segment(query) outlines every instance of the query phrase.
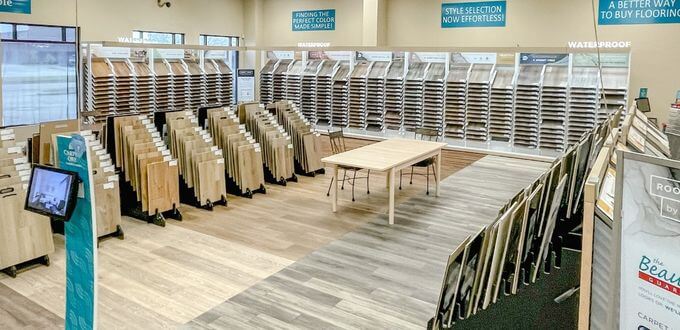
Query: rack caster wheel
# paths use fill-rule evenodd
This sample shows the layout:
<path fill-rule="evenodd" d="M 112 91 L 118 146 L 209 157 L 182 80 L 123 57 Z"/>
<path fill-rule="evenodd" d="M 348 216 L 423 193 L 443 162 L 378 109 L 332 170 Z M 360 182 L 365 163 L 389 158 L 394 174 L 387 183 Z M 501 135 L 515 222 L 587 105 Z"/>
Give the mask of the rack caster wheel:
<path fill-rule="evenodd" d="M 115 235 L 119 240 L 124 240 L 125 238 L 124 232 L 121 226 L 119 225 L 117 225 L 117 229 Z"/>
<path fill-rule="evenodd" d="M 50 260 L 49 256 L 47 255 L 46 255 L 42 257 L 42 261 L 41 262 L 44 266 L 49 267 L 51 263 Z"/>

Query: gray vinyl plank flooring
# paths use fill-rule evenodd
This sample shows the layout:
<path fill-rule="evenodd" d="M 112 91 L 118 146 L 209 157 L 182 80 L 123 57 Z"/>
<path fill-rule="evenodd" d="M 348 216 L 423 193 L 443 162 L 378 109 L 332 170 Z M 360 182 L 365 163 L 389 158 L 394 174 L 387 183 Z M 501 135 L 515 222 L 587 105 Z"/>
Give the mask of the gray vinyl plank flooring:
<path fill-rule="evenodd" d="M 447 256 L 463 239 L 493 221 L 502 205 L 541 175 L 548 167 L 547 163 L 488 156 L 443 180 L 441 196 L 437 198 L 423 194 L 412 198 L 397 206 L 395 211 L 396 225 L 388 226 L 386 215 L 381 215 L 256 284 L 185 325 L 189 329 L 240 329 L 244 328 L 275 329 L 423 329 L 434 311 L 440 288 Z"/>

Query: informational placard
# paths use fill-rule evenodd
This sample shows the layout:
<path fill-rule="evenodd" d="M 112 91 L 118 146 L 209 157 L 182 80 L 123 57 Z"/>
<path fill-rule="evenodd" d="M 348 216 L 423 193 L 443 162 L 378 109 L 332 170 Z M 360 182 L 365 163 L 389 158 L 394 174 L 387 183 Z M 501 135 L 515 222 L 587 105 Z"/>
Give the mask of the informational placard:
<path fill-rule="evenodd" d="M 598 25 L 616 25 L 639 24 L 657 24 L 680 23 L 680 1 L 676 0 L 628 0 L 624 1 L 618 0 L 599 0 L 598 15 Z"/>
<path fill-rule="evenodd" d="M 531 53 L 520 53 L 520 64 L 537 64 L 541 65 L 548 64 L 567 64 L 568 62 L 569 54 L 553 54 Z"/>
<path fill-rule="evenodd" d="M 506 26 L 506 14 L 507 10 L 506 1 L 483 1 L 479 2 L 462 2 L 442 3 L 441 18 L 441 28 L 447 28 L 484 27 L 502 27 Z"/>
<path fill-rule="evenodd" d="M 159 58 L 168 59 L 183 59 L 185 56 L 184 50 L 180 49 L 154 49 L 155 57 Z"/>
<path fill-rule="evenodd" d="M 648 88 L 644 87 L 639 89 L 639 98 L 647 98 L 648 96 Z"/>
<path fill-rule="evenodd" d="M 66 258 L 66 296 L 65 329 L 92 329 L 96 328 L 97 279 L 96 275 L 97 255 L 97 239 L 94 203 L 92 196 L 94 196 L 92 172 L 91 164 L 89 164 L 89 149 L 83 136 L 76 134 L 70 136 L 56 136 L 56 143 L 60 168 L 78 173 L 81 182 L 76 207 L 69 221 L 64 225 Z"/>
<path fill-rule="evenodd" d="M 324 9 L 320 10 L 292 11 L 292 31 L 335 31 L 336 15 L 335 9 Z"/>
<path fill-rule="evenodd" d="M 357 52 L 356 54 L 356 58 L 357 60 L 378 61 L 391 61 L 393 53 L 391 52 Z"/>
<path fill-rule="evenodd" d="M 495 53 L 460 53 L 463 58 L 469 63 L 490 64 L 496 64 L 497 58 L 497 54 Z"/>
<path fill-rule="evenodd" d="M 618 236 L 617 248 L 620 252 L 619 305 L 618 322 L 612 319 L 612 328 L 627 329 L 680 329 L 680 249 L 680 163 L 635 153 L 618 151 L 617 156 L 616 198 L 615 205 L 615 232 Z"/>
<path fill-rule="evenodd" d="M 98 57 L 107 58 L 129 58 L 131 55 L 131 49 L 126 47 L 103 47 L 102 45 L 94 44 L 90 44 L 90 50 L 92 54 Z"/>
<path fill-rule="evenodd" d="M 31 14 L 31 0 L 0 0 L 0 12 L 18 13 L 23 14 Z"/>
<path fill-rule="evenodd" d="M 248 102 L 253 102 L 255 99 L 255 70 L 251 69 L 237 69 L 237 103 Z"/>

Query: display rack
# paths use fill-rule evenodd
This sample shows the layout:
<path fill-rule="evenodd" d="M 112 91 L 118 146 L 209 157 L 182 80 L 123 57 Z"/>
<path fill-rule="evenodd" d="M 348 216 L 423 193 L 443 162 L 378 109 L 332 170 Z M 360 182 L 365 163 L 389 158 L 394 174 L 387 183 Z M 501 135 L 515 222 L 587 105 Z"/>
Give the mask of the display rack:
<path fill-rule="evenodd" d="M 542 65 L 520 65 L 516 86 L 513 129 L 514 134 L 513 137 L 514 145 L 524 146 L 532 148 L 538 147 L 539 129 L 539 118 L 540 92 L 544 66 Z"/>
<path fill-rule="evenodd" d="M 404 80 L 404 61 L 393 61 L 390 66 L 385 80 L 384 123 L 384 129 L 400 130 L 402 126 L 403 110 Z"/>
<path fill-rule="evenodd" d="M 291 59 L 284 59 L 278 61 L 277 65 L 273 73 L 273 84 L 272 101 L 274 102 L 284 100 L 286 99 L 287 91 L 286 93 L 287 83 L 287 74 L 289 70 L 295 63 L 295 61 Z"/>
<path fill-rule="evenodd" d="M 349 89 L 348 112 L 348 127 L 352 127 L 362 129 L 366 129 L 367 86 L 367 79 L 374 62 L 360 61 L 354 65 L 354 67 L 349 77 Z"/>
<path fill-rule="evenodd" d="M 278 61 L 270 58 L 260 72 L 260 100 L 264 103 L 268 104 L 273 102 L 273 95 L 274 83 L 273 76 L 278 64 Z"/>
<path fill-rule="evenodd" d="M 157 59 L 153 61 L 153 66 L 155 74 L 156 108 L 158 110 L 174 109 L 174 89 L 172 72 L 167 62 L 161 59 Z"/>
<path fill-rule="evenodd" d="M 386 81 L 385 79 L 391 64 L 391 62 L 383 61 L 373 62 L 372 69 L 368 75 L 367 80 L 366 114 L 365 116 L 366 128 L 373 131 L 383 131 L 384 127 L 385 113 L 385 87 Z"/>
<path fill-rule="evenodd" d="M 315 121 L 312 122 L 315 124 L 326 125 L 330 125 L 333 101 L 332 97 L 333 81 L 333 77 L 339 65 L 340 61 L 328 60 L 324 60 L 317 76 L 316 88 L 316 97 L 315 101 L 316 105 L 316 111 L 314 115 Z M 264 105 L 269 103 L 263 101 Z"/>
<path fill-rule="evenodd" d="M 289 68 L 285 75 L 285 100 L 293 101 L 299 108 L 301 105 L 302 75 L 305 68 L 305 61 L 295 61 Z"/>
<path fill-rule="evenodd" d="M 559 151 L 563 151 L 566 144 L 565 135 L 566 137 L 567 107 L 569 73 L 568 66 L 564 65 L 548 65 L 545 70 L 543 82 L 541 90 L 539 148 L 553 149 Z"/>
<path fill-rule="evenodd" d="M 283 127 L 288 135 L 292 137 L 292 143 L 294 147 L 294 153 L 296 172 L 308 176 L 314 176 L 318 173 L 322 175 L 325 171 L 321 159 L 322 152 L 321 147 L 321 138 L 319 133 L 314 132 L 312 124 L 307 120 L 302 112 L 291 102 L 282 101 L 267 106 L 267 110 L 273 113 L 277 116 L 278 123 Z"/>
<path fill-rule="evenodd" d="M 445 63 L 431 63 L 423 82 L 423 102 L 422 127 L 435 130 L 442 134 L 444 119 L 445 95 L 445 90 L 446 72 Z"/>
<path fill-rule="evenodd" d="M 302 73 L 302 84 L 300 105 L 299 108 L 312 122 L 316 123 L 317 119 L 317 84 L 319 71 L 322 67 L 323 61 L 319 60 L 308 60 L 303 72 Z"/>
<path fill-rule="evenodd" d="M 603 67 L 601 71 L 603 88 L 600 89 L 600 109 L 598 112 L 598 122 L 602 122 L 620 108 L 623 107 L 623 113 L 627 114 L 628 98 L 628 91 L 629 71 L 627 67 Z"/>
<path fill-rule="evenodd" d="M 348 123 L 349 95 L 349 76 L 350 68 L 348 63 L 342 63 L 333 78 L 332 97 L 331 126 L 338 127 L 346 127 Z"/>
<path fill-rule="evenodd" d="M 466 104 L 465 114 L 466 119 L 465 130 L 465 139 L 474 140 L 484 141 L 488 140 L 489 120 L 490 87 L 494 74 L 494 65 L 490 64 L 474 64 L 470 70 L 465 104 Z"/>
<path fill-rule="evenodd" d="M 466 111 L 466 100 L 468 88 L 468 78 L 470 74 L 471 65 L 467 63 L 451 63 L 447 80 L 445 110 L 445 128 L 444 132 L 446 137 L 461 139 L 465 139 Z"/>
<path fill-rule="evenodd" d="M 405 78 L 404 96 L 403 117 L 402 126 L 405 131 L 413 131 L 422 125 L 423 106 L 424 98 L 423 82 L 430 64 L 426 62 L 414 62 L 409 65 L 408 73 Z"/>
<path fill-rule="evenodd" d="M 496 73 L 495 78 L 490 90 L 489 125 L 489 131 L 490 139 L 494 141 L 510 142 L 512 137 L 513 123 L 514 90 L 515 70 L 514 66 L 502 65 L 496 66 Z"/>
<path fill-rule="evenodd" d="M 572 80 L 570 86 L 568 119 L 569 117 L 567 144 L 572 144 L 579 140 L 583 134 L 587 132 L 595 126 L 597 122 L 597 113 L 599 106 L 599 76 L 597 67 L 574 67 L 572 70 Z"/>

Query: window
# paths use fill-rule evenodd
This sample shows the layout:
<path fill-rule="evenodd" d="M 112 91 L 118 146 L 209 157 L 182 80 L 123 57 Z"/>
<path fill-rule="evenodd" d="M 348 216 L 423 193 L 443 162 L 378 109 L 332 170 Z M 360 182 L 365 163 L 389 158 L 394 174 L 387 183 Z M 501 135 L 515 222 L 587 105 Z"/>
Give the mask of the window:
<path fill-rule="evenodd" d="M 47 121 L 73 119 L 77 118 L 77 82 L 76 78 L 77 62 L 76 28 L 70 27 L 0 23 L 0 33 L 2 41 L 2 126 L 35 124 Z"/>
<path fill-rule="evenodd" d="M 160 32 L 156 32 L 144 31 L 135 30 L 133 33 L 133 40 L 140 40 L 144 43 L 157 44 L 184 44 L 184 33 Z"/>
<path fill-rule="evenodd" d="M 235 36 L 226 36 L 208 35 L 200 34 L 199 45 L 230 47 L 238 47 L 239 45 L 240 38 Z M 233 72 L 233 88 L 235 92 L 237 89 L 236 71 L 239 66 L 238 64 L 239 52 L 233 50 L 224 52 L 216 51 L 210 51 L 206 52 L 206 57 L 220 57 L 225 59 L 229 64 Z M 234 93 L 234 98 L 236 97 L 236 93 Z"/>

